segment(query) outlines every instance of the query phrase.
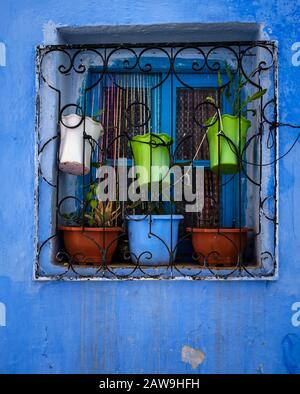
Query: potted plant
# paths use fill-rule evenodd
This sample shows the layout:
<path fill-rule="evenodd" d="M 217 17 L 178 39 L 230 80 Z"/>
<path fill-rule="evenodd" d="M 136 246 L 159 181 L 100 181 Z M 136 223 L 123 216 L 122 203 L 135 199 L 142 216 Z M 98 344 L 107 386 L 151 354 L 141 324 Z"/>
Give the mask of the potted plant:
<path fill-rule="evenodd" d="M 243 80 L 240 74 L 236 81 L 227 63 L 225 63 L 225 68 L 229 82 L 223 85 L 220 73 L 218 71 L 218 82 L 222 92 L 224 92 L 226 98 L 230 104 L 232 114 L 220 114 L 219 109 L 215 115 L 207 120 L 206 124 L 208 128 L 207 136 L 209 145 L 210 161 L 210 167 L 213 172 L 223 174 L 233 174 L 239 171 L 239 162 L 245 145 L 248 128 L 251 126 L 251 121 L 246 118 L 247 112 L 247 105 L 261 98 L 266 93 L 267 89 L 262 89 L 250 96 L 243 97 L 244 89 L 249 82 L 249 79 Z M 207 101 L 212 102 L 215 106 L 215 102 L 212 97 L 208 97 Z M 255 110 L 250 111 L 256 114 Z"/>
<path fill-rule="evenodd" d="M 83 117 L 74 113 L 61 116 L 60 126 L 61 138 L 59 154 L 59 166 L 60 170 L 74 175 L 85 175 L 89 173 L 90 169 L 90 161 L 92 148 L 96 144 L 91 140 L 86 139 L 84 142 L 84 124 L 85 126 L 85 133 L 95 141 L 98 141 L 101 135 L 103 135 L 103 128 L 100 122 L 97 121 L 98 114 L 92 117 L 85 116 Z M 84 160 L 83 157 L 83 145 L 84 147 Z"/>
<path fill-rule="evenodd" d="M 165 212 L 160 203 L 148 203 L 148 210 L 146 210 L 141 214 L 127 215 L 127 222 L 129 246 L 130 256 L 134 263 L 149 266 L 168 265 L 173 257 L 174 261 L 176 257 L 177 247 L 179 232 L 179 225 L 183 217 L 182 215 L 165 213 Z"/>
<path fill-rule="evenodd" d="M 215 266 L 233 267 L 237 265 L 239 261 L 239 257 L 243 252 L 247 243 L 247 235 L 250 229 L 246 228 L 199 228 L 195 227 L 193 228 L 187 228 L 187 232 L 191 232 L 193 248 L 196 254 L 196 260 L 202 265 Z"/>
<path fill-rule="evenodd" d="M 176 255 L 180 221 L 183 219 L 183 215 L 170 214 L 166 213 L 161 202 L 148 202 L 145 209 L 139 214 L 127 215 L 127 221 L 129 248 L 131 258 L 135 264 L 152 266 L 161 265 L 168 265 L 172 258 L 175 260 Z M 161 185 L 161 181 L 165 178 L 169 170 L 170 164 L 170 154 L 169 150 L 173 140 L 168 134 L 162 133 L 146 133 L 148 134 L 134 136 L 128 143 L 131 149 L 136 166 L 144 167 L 145 171 L 140 173 L 138 179 L 139 186 L 157 183 Z M 136 208 L 142 204 L 139 200 L 132 208 Z"/>
<path fill-rule="evenodd" d="M 232 267 L 237 266 L 239 259 L 243 252 L 247 243 L 248 232 L 252 230 L 245 228 L 225 228 L 219 226 L 219 208 L 215 201 L 209 197 L 206 197 L 204 203 L 204 209 L 206 212 L 206 218 L 198 222 L 198 227 L 187 228 L 186 231 L 191 233 L 192 244 L 195 254 L 195 258 L 202 266 L 217 267 Z"/>
<path fill-rule="evenodd" d="M 110 201 L 105 203 L 98 199 L 96 194 L 97 184 L 96 182 L 90 186 L 90 190 L 87 192 L 83 209 L 69 214 L 62 214 L 67 224 L 58 228 L 63 234 L 63 238 L 66 251 L 71 257 L 74 262 L 82 264 L 93 264 L 98 265 L 105 262 L 107 264 L 111 263 L 112 258 L 118 244 L 118 237 L 123 232 L 122 228 L 115 225 L 120 214 L 120 207 L 118 203 Z"/>
<path fill-rule="evenodd" d="M 170 166 L 170 157 L 169 148 L 173 142 L 171 137 L 167 134 L 163 133 L 148 133 L 146 134 L 134 136 L 128 143 L 128 145 L 131 149 L 136 167 L 137 166 L 143 167 L 145 171 L 140 173 L 138 180 L 139 185 L 149 184 L 150 182 L 160 182 L 166 175 Z"/>

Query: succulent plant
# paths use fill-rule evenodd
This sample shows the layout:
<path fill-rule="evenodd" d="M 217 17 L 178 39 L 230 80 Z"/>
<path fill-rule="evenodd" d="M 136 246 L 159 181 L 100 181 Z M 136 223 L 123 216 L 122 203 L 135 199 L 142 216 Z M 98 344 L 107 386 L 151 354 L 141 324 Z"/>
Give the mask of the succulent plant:
<path fill-rule="evenodd" d="M 249 82 L 251 77 L 255 75 L 256 71 L 252 72 L 248 79 L 243 79 L 240 74 L 237 79 L 233 75 L 227 62 L 225 62 L 225 70 L 228 78 L 228 82 L 224 84 L 222 80 L 220 71 L 218 71 L 218 83 L 219 87 L 224 94 L 230 105 L 233 116 L 239 116 L 240 114 L 246 116 L 247 109 L 247 105 L 257 100 L 263 96 L 267 91 L 267 89 L 262 89 L 251 95 L 243 97 L 243 90 Z M 216 104 L 213 97 L 210 96 L 206 98 L 206 101 Z M 250 110 L 255 116 L 257 111 L 251 109 Z"/>
<path fill-rule="evenodd" d="M 116 223 L 121 211 L 119 203 L 116 201 L 108 201 L 104 202 L 100 200 L 97 196 L 97 182 L 93 182 L 89 187 L 89 191 L 85 194 L 85 198 L 83 208 L 71 213 L 62 215 L 65 220 L 67 225 L 71 225 L 74 224 L 79 226 L 90 227 L 113 227 Z"/>

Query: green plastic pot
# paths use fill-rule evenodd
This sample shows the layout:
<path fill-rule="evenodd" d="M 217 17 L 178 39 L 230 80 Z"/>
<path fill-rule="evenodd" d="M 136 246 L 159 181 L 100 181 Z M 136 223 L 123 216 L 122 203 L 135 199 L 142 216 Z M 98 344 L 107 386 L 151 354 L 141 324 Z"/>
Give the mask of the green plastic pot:
<path fill-rule="evenodd" d="M 213 172 L 223 174 L 233 174 L 239 172 L 239 167 L 237 154 L 238 152 L 242 153 L 246 140 L 247 132 L 252 123 L 244 117 L 241 117 L 225 114 L 221 116 L 221 122 L 212 117 L 206 123 L 208 126 L 208 132 L 207 134 L 209 146 L 210 160 L 210 167 Z M 218 135 L 220 129 L 222 129 L 226 137 L 232 141 L 229 141 L 224 137 Z M 219 144 L 220 146 L 220 157 L 219 154 Z M 216 122 L 210 126 L 209 125 L 214 122 Z"/>
<path fill-rule="evenodd" d="M 170 160 L 169 147 L 173 141 L 169 135 L 164 133 L 146 133 L 148 134 L 134 136 L 128 144 L 131 148 L 134 160 L 136 166 L 144 167 L 145 171 L 140 174 L 138 181 L 140 186 L 150 183 L 150 179 L 151 163 L 152 165 L 151 182 L 160 182 L 166 175 L 170 166 Z M 152 162 L 151 159 L 151 154 L 152 156 Z"/>

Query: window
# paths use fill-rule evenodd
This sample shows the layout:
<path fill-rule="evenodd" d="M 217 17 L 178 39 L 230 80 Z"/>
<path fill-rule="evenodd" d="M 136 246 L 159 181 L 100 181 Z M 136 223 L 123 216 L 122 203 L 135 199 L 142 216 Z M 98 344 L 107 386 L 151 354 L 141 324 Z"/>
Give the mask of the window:
<path fill-rule="evenodd" d="M 273 43 L 266 42 L 228 43 L 172 45 L 77 45 L 38 47 L 37 64 L 39 87 L 37 106 L 37 241 L 36 278 L 107 279 L 150 278 L 237 279 L 250 278 L 275 279 L 277 271 L 276 252 L 277 136 L 273 125 L 276 121 L 276 49 Z"/>

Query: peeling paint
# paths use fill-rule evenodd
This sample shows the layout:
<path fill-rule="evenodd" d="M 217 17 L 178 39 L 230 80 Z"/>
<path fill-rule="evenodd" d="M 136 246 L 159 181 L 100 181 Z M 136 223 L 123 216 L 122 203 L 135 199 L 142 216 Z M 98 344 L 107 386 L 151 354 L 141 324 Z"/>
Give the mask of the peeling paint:
<path fill-rule="evenodd" d="M 193 369 L 195 369 L 201 364 L 202 364 L 205 358 L 205 354 L 200 350 L 196 349 L 186 345 L 182 347 L 181 357 L 183 362 L 188 363 L 190 364 Z"/>

